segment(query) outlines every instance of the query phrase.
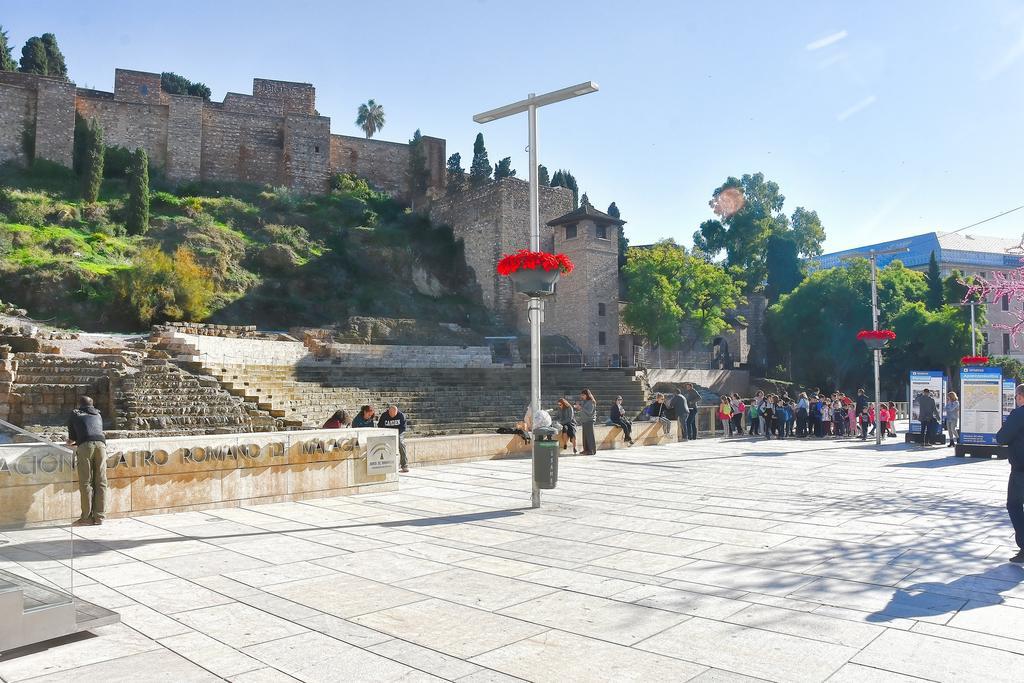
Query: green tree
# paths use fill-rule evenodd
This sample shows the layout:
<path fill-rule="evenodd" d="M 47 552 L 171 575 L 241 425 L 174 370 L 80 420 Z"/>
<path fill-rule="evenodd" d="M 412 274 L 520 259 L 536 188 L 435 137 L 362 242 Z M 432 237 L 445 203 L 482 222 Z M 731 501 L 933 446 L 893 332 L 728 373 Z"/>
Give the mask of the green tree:
<path fill-rule="evenodd" d="M 57 77 L 67 79 L 67 69 L 64 57 L 58 46 L 56 36 L 52 33 L 45 33 L 41 36 L 41 40 L 44 46 L 47 58 L 48 70 L 48 75 Z"/>
<path fill-rule="evenodd" d="M 482 133 L 478 133 L 474 143 L 474 153 L 470 169 L 470 175 L 469 180 L 472 187 L 477 188 L 487 184 L 491 179 L 492 167 L 489 161 Z"/>
<path fill-rule="evenodd" d="M 678 277 L 684 269 L 685 251 L 670 240 L 665 240 L 645 249 L 630 248 L 623 271 L 627 286 L 627 303 L 623 311 L 623 319 L 628 326 L 651 344 L 657 346 L 673 346 L 679 342 L 683 310 L 679 303 L 681 284 Z"/>
<path fill-rule="evenodd" d="M 85 165 L 83 179 L 83 197 L 87 203 L 97 202 L 102 184 L 104 163 L 104 142 L 103 131 L 95 117 L 91 123 L 89 130 Z"/>
<path fill-rule="evenodd" d="M 624 227 L 620 226 L 618 233 L 618 269 L 621 271 L 625 265 L 629 246 L 629 241 L 625 234 Z M 615 202 L 612 202 L 607 209 L 606 213 L 614 218 L 620 218 L 620 212 Z"/>
<path fill-rule="evenodd" d="M 566 170 L 558 170 L 551 179 L 551 187 L 564 187 L 570 189 L 573 194 L 573 208 L 578 208 L 579 204 L 579 192 L 578 183 L 572 173 Z"/>
<path fill-rule="evenodd" d="M 797 287 L 804 277 L 801 260 L 798 255 L 798 248 L 794 236 L 791 232 L 771 235 L 767 240 L 765 264 L 767 273 L 765 294 L 769 303 L 774 303 L 782 295 L 790 292 Z"/>
<path fill-rule="evenodd" d="M 928 310 L 925 301 L 916 301 L 905 304 L 888 325 L 898 336 L 886 353 L 883 369 L 888 383 L 903 384 L 910 370 L 931 369 L 941 369 L 952 377 L 960 359 L 970 347 L 970 321 L 965 321 L 958 307 L 946 305 L 935 311 Z"/>
<path fill-rule="evenodd" d="M 944 298 L 944 289 L 939 267 L 934 250 L 930 254 L 928 269 L 926 276 L 928 288 L 928 292 L 926 301 L 927 309 L 931 311 L 937 311 L 942 307 Z"/>
<path fill-rule="evenodd" d="M 543 165 L 538 165 L 538 184 L 542 186 L 546 186 L 550 185 L 550 179 L 548 169 Z"/>
<path fill-rule="evenodd" d="M 19 72 L 57 77 L 67 79 L 67 70 L 64 57 L 59 48 L 55 35 L 51 33 L 46 33 L 41 36 L 29 38 L 22 50 L 22 56 L 19 63 Z"/>
<path fill-rule="evenodd" d="M 447 194 L 457 194 L 461 192 L 465 189 L 465 170 L 461 165 L 461 155 L 458 153 L 454 153 L 448 158 L 446 167 L 447 185 Z"/>
<path fill-rule="evenodd" d="M 184 77 L 172 72 L 161 72 L 161 88 L 163 92 L 171 94 L 189 95 L 203 98 L 205 100 L 209 101 L 211 96 L 211 90 L 206 84 L 199 82 L 194 82 Z"/>
<path fill-rule="evenodd" d="M 144 149 L 138 147 L 133 154 L 133 161 L 129 173 L 129 195 L 128 199 L 126 228 L 128 233 L 134 235 L 144 234 L 148 231 L 149 225 L 150 197 L 149 184 L 148 157 Z"/>
<path fill-rule="evenodd" d="M 991 367 L 997 367 L 1001 369 L 1004 379 L 1011 379 L 1018 384 L 1024 382 L 1024 363 L 1017 359 L 1009 356 L 996 356 L 989 359 L 987 365 Z"/>
<path fill-rule="evenodd" d="M 374 99 L 370 99 L 366 103 L 359 106 L 357 113 L 356 125 L 362 129 L 365 134 L 367 139 L 371 138 L 377 132 L 382 129 L 385 123 L 385 115 L 382 105 L 376 103 Z"/>
<path fill-rule="evenodd" d="M 23 73 L 29 73 L 41 75 L 48 75 L 48 60 L 45 46 L 40 38 L 35 36 L 28 39 L 22 49 L 22 55 L 19 61 L 19 71 Z"/>
<path fill-rule="evenodd" d="M 426 162 L 426 155 L 423 147 L 421 131 L 417 129 L 409 143 L 410 153 L 407 173 L 410 190 L 414 198 L 419 197 L 426 193 L 429 186 L 430 174 Z"/>
<path fill-rule="evenodd" d="M 806 278 L 791 293 L 781 295 L 778 301 L 769 307 L 765 319 L 765 330 L 773 349 L 782 350 L 782 364 L 788 368 L 791 379 L 806 385 L 849 388 L 867 383 L 871 376 L 871 359 L 862 342 L 856 340 L 857 331 L 871 328 L 871 299 L 870 266 L 866 259 L 855 259 L 848 266 L 816 271 Z M 878 271 L 879 324 L 882 329 L 889 326 L 908 303 L 923 302 L 927 286 L 921 273 L 907 269 L 900 261 L 894 261 Z M 891 365 L 887 351 L 886 366 Z"/>
<path fill-rule="evenodd" d="M 796 246 L 798 255 L 804 258 L 820 254 L 825 232 L 817 213 L 798 206 L 790 219 L 783 212 L 785 198 L 776 183 L 765 179 L 763 173 L 745 174 L 740 178 L 730 177 L 719 187 L 715 189 L 709 204 L 717 218 L 703 222 L 694 236 L 695 246 L 713 258 L 724 250 L 726 265 L 736 273 L 744 273 L 748 291 L 759 289 L 767 276 L 767 245 L 771 235 L 790 235 Z"/>
<path fill-rule="evenodd" d="M 12 48 L 9 43 L 9 39 L 6 31 L 0 24 L 0 71 L 16 71 L 17 65 L 12 56 Z"/>
<path fill-rule="evenodd" d="M 739 285 L 723 268 L 696 255 L 688 254 L 684 248 L 668 239 L 651 247 L 642 249 L 629 249 L 626 264 L 623 270 L 627 285 L 627 304 L 623 313 L 626 323 L 653 344 L 661 346 L 674 346 L 681 341 L 681 326 L 686 325 L 694 330 L 700 343 L 708 343 L 729 326 L 725 316 L 743 301 Z"/>
<path fill-rule="evenodd" d="M 75 123 L 73 135 L 73 170 L 80 178 L 83 177 L 87 163 L 87 159 L 90 136 L 90 129 L 89 122 L 76 111 L 75 114 Z"/>
<path fill-rule="evenodd" d="M 516 176 L 516 170 L 511 168 L 511 157 L 505 157 L 496 164 L 494 168 L 494 178 L 496 181 L 505 178 Z"/>

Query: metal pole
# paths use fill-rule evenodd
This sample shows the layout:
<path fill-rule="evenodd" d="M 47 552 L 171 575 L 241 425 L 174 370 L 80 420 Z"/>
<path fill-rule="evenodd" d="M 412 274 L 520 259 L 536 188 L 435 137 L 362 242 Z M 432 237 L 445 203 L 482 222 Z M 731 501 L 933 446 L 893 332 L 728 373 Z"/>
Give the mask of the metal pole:
<path fill-rule="evenodd" d="M 529 199 L 530 221 L 530 247 L 532 251 L 540 251 L 539 200 L 538 159 L 537 148 L 537 106 L 531 102 L 528 107 L 529 149 Z M 531 347 L 531 414 L 535 414 L 541 407 L 541 329 L 542 303 L 540 297 L 531 297 L 529 304 Z M 536 477 L 536 465 L 535 460 L 532 464 L 532 489 L 531 508 L 540 508 L 540 491 Z M 536 94 L 530 92 L 528 99 L 532 101 Z"/>
<path fill-rule="evenodd" d="M 876 348 L 873 353 L 874 390 L 875 394 L 875 425 L 876 445 L 881 445 L 882 438 L 880 414 L 880 383 L 879 378 L 880 350 Z M 870 256 L 871 264 L 872 310 L 872 322 L 873 330 L 878 331 L 877 279 L 876 255 L 873 251 Z"/>
<path fill-rule="evenodd" d="M 977 356 L 976 343 L 975 318 L 975 302 L 972 301 L 970 304 L 971 318 L 971 340 L 972 356 Z"/>

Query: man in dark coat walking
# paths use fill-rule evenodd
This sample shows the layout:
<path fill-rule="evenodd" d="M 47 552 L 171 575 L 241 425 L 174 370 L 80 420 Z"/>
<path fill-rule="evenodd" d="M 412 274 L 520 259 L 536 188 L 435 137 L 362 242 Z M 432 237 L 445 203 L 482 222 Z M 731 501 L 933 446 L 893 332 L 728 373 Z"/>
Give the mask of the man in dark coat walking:
<path fill-rule="evenodd" d="M 1009 463 L 1011 468 L 1008 485 L 1006 508 L 1015 532 L 1015 541 L 1020 551 L 1008 561 L 1024 565 L 1024 384 L 1016 386 L 1015 397 L 1016 407 L 1009 415 L 996 435 L 997 443 L 1007 446 Z"/>

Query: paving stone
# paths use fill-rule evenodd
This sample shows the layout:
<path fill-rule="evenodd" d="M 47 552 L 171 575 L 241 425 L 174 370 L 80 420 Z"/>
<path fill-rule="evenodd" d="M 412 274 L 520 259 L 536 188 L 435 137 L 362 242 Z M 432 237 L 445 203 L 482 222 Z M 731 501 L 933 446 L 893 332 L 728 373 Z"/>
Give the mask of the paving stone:
<path fill-rule="evenodd" d="M 687 681 L 706 669 L 699 665 L 557 630 L 552 630 L 497 649 L 475 658 L 472 661 L 530 681 L 558 683 L 587 683 L 600 680 L 645 683 L 649 681 Z"/>
<path fill-rule="evenodd" d="M 944 681 L 974 680 L 981 681 L 1019 681 L 1021 672 L 1024 668 L 1024 655 L 1007 652 L 918 633 L 893 630 L 888 630 L 853 658 L 853 663 L 931 680 Z"/>
<path fill-rule="evenodd" d="M 547 628 L 505 616 L 435 599 L 431 599 L 379 611 L 353 618 L 356 623 L 366 626 L 441 652 L 466 659 L 548 630 Z"/>
<path fill-rule="evenodd" d="M 823 681 L 857 653 L 857 649 L 788 635 L 695 617 L 639 643 L 637 647 L 709 666 L 776 681 Z"/>
<path fill-rule="evenodd" d="M 503 610 L 499 613 L 578 634 L 626 645 L 630 645 L 672 626 L 687 618 L 681 614 L 599 597 L 567 592 L 556 592 Z"/>
<path fill-rule="evenodd" d="M 443 680 L 363 649 L 358 648 L 320 633 L 305 633 L 298 635 L 244 648 L 244 653 L 302 681 L 333 683 L 341 677 L 354 681 L 394 681 L 423 682 Z"/>

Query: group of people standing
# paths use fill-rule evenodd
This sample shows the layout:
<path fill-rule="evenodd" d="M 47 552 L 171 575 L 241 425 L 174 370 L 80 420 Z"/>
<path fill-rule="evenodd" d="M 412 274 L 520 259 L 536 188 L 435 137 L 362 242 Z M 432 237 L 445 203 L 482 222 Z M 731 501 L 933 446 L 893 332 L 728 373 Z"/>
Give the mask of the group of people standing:
<path fill-rule="evenodd" d="M 578 454 L 577 429 L 582 430 L 582 454 L 595 456 L 597 449 L 594 429 L 597 418 L 597 399 L 589 388 L 580 392 L 577 402 L 571 404 L 568 398 L 559 399 L 556 407 L 551 414 L 552 419 L 561 425 L 560 445 L 563 450 L 571 446 L 574 454 Z M 647 419 L 661 422 L 667 435 L 674 422 L 677 426 L 678 441 L 684 441 L 697 438 L 696 421 L 700 396 L 691 384 L 685 384 L 683 389 L 677 389 L 671 394 L 658 393 L 651 404 L 643 409 L 643 414 Z M 633 425 L 621 396 L 617 396 L 609 407 L 607 424 L 621 428 L 624 442 L 630 445 L 634 444 L 632 433 Z"/>
<path fill-rule="evenodd" d="M 780 395 L 758 391 L 752 399 L 742 400 L 737 393 L 721 396 L 718 415 L 729 436 L 760 436 L 767 438 L 838 438 L 858 435 L 863 441 L 876 430 L 875 405 L 868 400 L 864 390 L 860 389 L 853 399 L 840 392 L 827 395 L 818 390 L 799 393 L 795 399 L 784 392 Z M 883 437 L 896 436 L 894 426 L 897 415 L 895 402 L 882 402 L 878 415 Z"/>

